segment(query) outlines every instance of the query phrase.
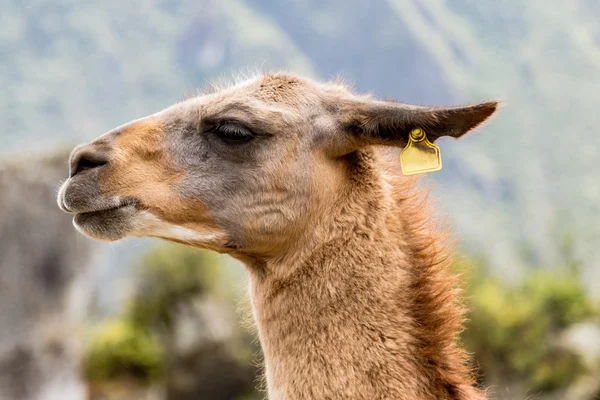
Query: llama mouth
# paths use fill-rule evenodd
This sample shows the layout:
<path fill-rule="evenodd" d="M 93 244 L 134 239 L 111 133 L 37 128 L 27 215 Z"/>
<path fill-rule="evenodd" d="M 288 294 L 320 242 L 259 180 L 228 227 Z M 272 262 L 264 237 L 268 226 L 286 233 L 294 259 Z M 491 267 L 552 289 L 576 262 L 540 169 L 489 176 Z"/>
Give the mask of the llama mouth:
<path fill-rule="evenodd" d="M 129 205 L 130 204 L 122 204 L 124 205 L 119 205 L 117 206 L 104 209 L 97 210 L 83 211 L 79 211 L 75 212 L 71 211 L 76 216 L 88 216 L 101 215 L 101 214 L 113 212 Z"/>
<path fill-rule="evenodd" d="M 120 215 L 123 210 L 128 207 L 133 209 L 135 207 L 132 205 L 125 204 L 118 206 L 100 210 L 89 211 L 83 212 L 79 212 L 75 213 L 74 218 L 74 222 L 76 226 L 80 226 L 92 223 L 97 224 L 101 222 L 103 225 L 108 224 L 112 222 L 117 222 L 113 220 L 118 217 L 120 219 Z"/>
<path fill-rule="evenodd" d="M 68 212 L 76 216 L 80 216 L 87 217 L 101 215 L 106 214 L 117 211 L 124 208 L 129 207 L 137 208 L 138 202 L 131 200 L 127 200 L 125 201 L 121 201 L 114 205 L 104 208 L 93 209 L 85 210 L 68 210 L 63 200 L 63 207 Z"/>
<path fill-rule="evenodd" d="M 95 239 L 112 241 L 121 239 L 127 235 L 131 229 L 134 217 L 138 213 L 138 209 L 134 204 L 127 203 L 118 206 L 100 210 L 81 212 L 75 214 L 73 218 L 73 225 L 82 233 Z"/>

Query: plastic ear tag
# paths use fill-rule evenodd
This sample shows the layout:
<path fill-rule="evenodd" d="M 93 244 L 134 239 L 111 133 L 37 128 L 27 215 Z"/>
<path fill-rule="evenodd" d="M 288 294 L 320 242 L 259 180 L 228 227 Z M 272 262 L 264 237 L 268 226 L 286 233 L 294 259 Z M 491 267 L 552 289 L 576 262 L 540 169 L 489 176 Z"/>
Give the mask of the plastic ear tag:
<path fill-rule="evenodd" d="M 417 128 L 410 132 L 407 144 L 401 152 L 400 157 L 401 168 L 404 175 L 410 175 L 441 170 L 442 167 L 440 149 L 428 140 L 424 130 Z"/>

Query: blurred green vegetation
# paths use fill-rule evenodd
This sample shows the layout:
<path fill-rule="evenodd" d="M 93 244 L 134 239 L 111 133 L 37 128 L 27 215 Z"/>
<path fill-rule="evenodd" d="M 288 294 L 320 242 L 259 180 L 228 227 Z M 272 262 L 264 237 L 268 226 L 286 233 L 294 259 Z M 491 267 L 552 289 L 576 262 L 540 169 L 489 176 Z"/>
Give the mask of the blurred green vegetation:
<path fill-rule="evenodd" d="M 127 317 L 136 325 L 148 329 L 159 326 L 168 330 L 173 329 L 173 311 L 177 305 L 203 293 L 215 293 L 218 289 L 217 283 L 220 277 L 220 269 L 224 268 L 218 260 L 215 253 L 198 250 L 177 245 L 167 244 L 152 249 L 143 256 L 138 268 L 140 280 L 137 284 L 137 294 L 128 306 Z"/>
<path fill-rule="evenodd" d="M 598 317 L 598 311 L 582 284 L 578 268 L 574 264 L 569 268 L 530 269 L 526 271 L 522 280 L 514 285 L 486 272 L 485 266 L 481 262 L 466 260 L 460 268 L 465 271 L 468 283 L 466 297 L 470 312 L 463 338 L 465 346 L 473 353 L 481 374 L 486 382 L 500 383 L 505 382 L 519 382 L 521 386 L 532 393 L 545 392 L 567 387 L 583 374 L 588 372 L 581 359 L 570 350 L 559 344 L 558 338 L 563 331 L 574 324 Z"/>
<path fill-rule="evenodd" d="M 93 338 L 88 348 L 84 361 L 84 369 L 86 378 L 91 381 L 103 381 L 128 378 L 138 380 L 144 383 L 150 383 L 164 378 L 165 371 L 164 356 L 164 351 L 157 339 L 146 330 L 126 319 L 115 318 L 106 322 L 93 334 Z"/>
<path fill-rule="evenodd" d="M 567 329 L 575 324 L 590 320 L 598 322 L 600 314 L 583 287 L 578 265 L 570 262 L 567 268 L 530 269 L 519 282 L 509 283 L 488 272 L 485 262 L 464 258 L 456 264 L 465 277 L 465 298 L 470 309 L 468 322 L 463 337 L 464 344 L 474 355 L 484 386 L 505 385 L 508 381 L 524 393 L 551 393 L 571 387 L 578 378 L 591 372 L 576 353 L 560 344 L 559 337 Z M 235 305 L 235 290 L 231 290 L 231 279 L 220 257 L 211 253 L 167 243 L 150 250 L 141 260 L 135 294 L 122 317 L 105 323 L 91 342 L 86 357 L 86 371 L 89 380 L 107 380 L 133 377 L 146 384 L 154 382 L 176 380 L 173 352 L 178 314 L 182 304 L 191 304 L 199 298 L 224 300 Z M 237 381 L 241 388 L 235 397 L 217 397 L 237 399 L 260 398 L 254 389 L 257 370 L 253 364 L 253 355 L 259 350 L 251 343 L 250 334 L 242 329 L 238 318 L 231 315 L 237 334 L 227 338 L 216 347 L 208 347 L 210 351 L 192 351 L 184 355 L 186 368 L 192 369 L 191 359 L 209 358 L 212 367 L 197 373 L 220 375 L 218 363 L 229 372 L 251 370 L 251 379 L 241 378 Z"/>
<path fill-rule="evenodd" d="M 164 377 L 165 369 L 165 355 L 160 343 L 150 332 L 157 327 L 168 330 L 172 329 L 175 306 L 180 303 L 184 302 L 210 288 L 218 276 L 218 265 L 209 261 L 211 254 L 181 247 L 170 245 L 168 250 L 161 246 L 152 249 L 143 256 L 138 268 L 139 282 L 137 283 L 136 294 L 129 304 L 124 314 L 120 317 L 109 320 L 101 325 L 90 344 L 85 361 L 86 376 L 92 380 L 103 380 L 128 375 L 145 381 Z"/>
<path fill-rule="evenodd" d="M 203 251 L 176 244 L 164 243 L 149 250 L 140 260 L 137 269 L 134 294 L 122 315 L 104 322 L 95 331 L 87 349 L 84 364 L 86 377 L 96 387 L 105 385 L 99 392 L 111 400 L 110 388 L 116 382 L 137 383 L 132 387 L 149 386 L 157 383 L 167 387 L 167 399 L 205 398 L 205 392 L 216 394 L 214 398 L 250 400 L 259 398 L 255 389 L 258 370 L 252 359 L 256 350 L 249 333 L 244 331 L 233 313 L 229 321 L 234 327 L 233 331 L 224 337 L 211 337 L 210 332 L 220 328 L 213 326 L 205 326 L 217 321 L 202 322 L 204 314 L 191 314 L 197 323 L 192 334 L 201 338 L 198 343 L 182 345 L 177 325 L 182 316 L 181 310 L 194 310 L 195 305 L 208 303 L 210 307 L 218 306 L 218 312 L 236 307 L 235 290 L 230 287 L 236 281 L 229 278 L 231 271 L 221 257 L 212 252 Z M 188 384 L 182 389 L 179 382 L 186 379 L 189 373 L 201 388 L 194 388 Z"/>

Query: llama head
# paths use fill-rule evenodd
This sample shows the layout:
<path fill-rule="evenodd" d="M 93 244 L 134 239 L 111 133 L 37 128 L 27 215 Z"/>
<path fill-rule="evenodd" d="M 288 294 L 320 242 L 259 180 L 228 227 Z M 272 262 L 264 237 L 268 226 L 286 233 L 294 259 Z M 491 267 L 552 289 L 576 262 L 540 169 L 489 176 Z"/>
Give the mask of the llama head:
<path fill-rule="evenodd" d="M 344 185 L 352 179 L 348 155 L 368 145 L 404 146 L 412 128 L 424 128 L 431 142 L 442 136 L 460 137 L 489 117 L 498 106 L 495 102 L 452 108 L 430 108 L 378 100 L 353 94 L 340 83 L 321 83 L 287 74 L 267 74 L 224 89 L 189 99 L 150 116 L 125 124 L 74 150 L 70 159 L 70 176 L 60 189 L 57 202 L 63 210 L 74 214 L 74 225 L 83 233 L 96 239 L 115 240 L 128 236 L 154 236 L 224 252 L 236 252 L 266 256 L 276 254 L 323 217 L 343 191 Z"/>

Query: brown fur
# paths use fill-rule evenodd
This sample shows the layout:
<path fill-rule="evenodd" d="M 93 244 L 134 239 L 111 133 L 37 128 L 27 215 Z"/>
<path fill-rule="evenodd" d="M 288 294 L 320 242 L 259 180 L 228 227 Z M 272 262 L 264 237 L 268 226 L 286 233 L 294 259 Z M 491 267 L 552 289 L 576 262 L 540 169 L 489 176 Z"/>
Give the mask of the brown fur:
<path fill-rule="evenodd" d="M 282 266 L 272 265 L 268 274 L 252 274 L 252 299 L 267 363 L 267 376 L 270 389 L 281 384 L 281 398 L 434 399 L 485 399 L 484 395 L 474 388 L 467 355 L 457 344 L 464 312 L 458 301 L 456 279 L 449 271 L 449 250 L 445 232 L 437 228 L 428 211 L 424 192 L 415 189 L 417 179 L 402 177 L 391 167 L 382 178 L 373 167 L 387 168 L 381 149 L 357 154 L 356 180 L 343 196 L 346 206 L 340 205 L 323 224 L 344 235 L 324 239 L 325 244 L 304 259 L 296 253 L 295 262 L 285 261 Z M 269 371 L 269 360 L 283 366 L 281 371 Z M 309 368 L 315 360 L 320 360 L 327 368 Z M 286 377 L 294 369 L 294 381 Z M 358 372 L 360 377 L 349 375 L 350 371 Z"/>
<path fill-rule="evenodd" d="M 398 174 L 397 153 L 375 145 L 404 146 L 411 128 L 425 128 L 431 141 L 443 136 L 460 137 L 495 112 L 496 102 L 456 108 L 429 108 L 376 100 L 353 94 L 341 84 L 322 84 L 288 74 L 270 74 L 185 101 L 152 116 L 127 124 L 74 151 L 70 178 L 59 192 L 59 206 L 75 215 L 76 227 L 92 237 L 113 240 L 129 235 L 156 236 L 233 255 L 246 264 L 250 277 L 251 303 L 265 357 L 266 380 L 270 399 L 485 399 L 484 393 L 475 389 L 467 355 L 457 343 L 464 312 L 457 298 L 458 286 L 449 269 L 449 253 L 446 236 L 431 217 L 424 192 L 418 189 L 417 180 Z M 231 131 L 248 139 L 241 142 L 229 142 Z"/>

